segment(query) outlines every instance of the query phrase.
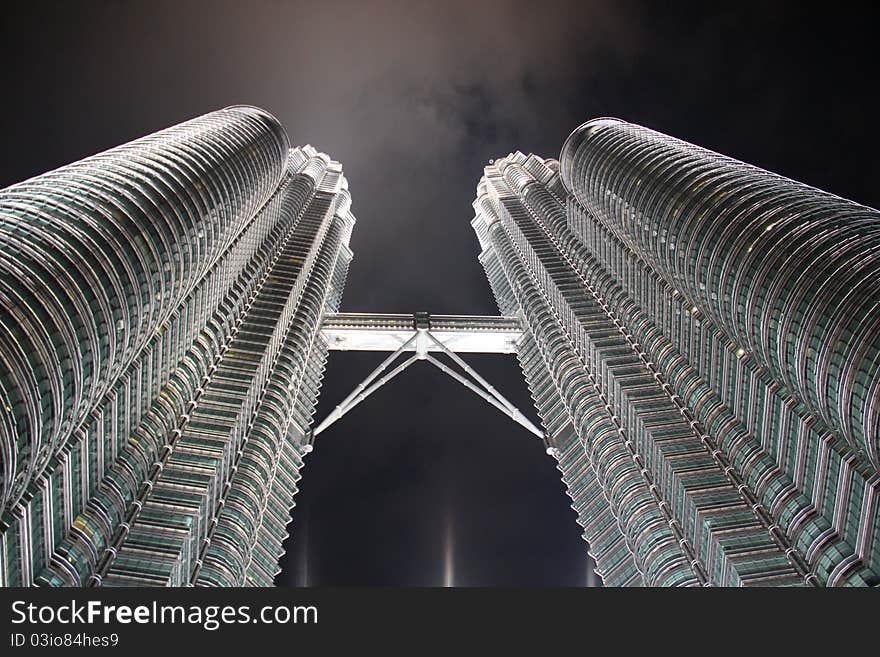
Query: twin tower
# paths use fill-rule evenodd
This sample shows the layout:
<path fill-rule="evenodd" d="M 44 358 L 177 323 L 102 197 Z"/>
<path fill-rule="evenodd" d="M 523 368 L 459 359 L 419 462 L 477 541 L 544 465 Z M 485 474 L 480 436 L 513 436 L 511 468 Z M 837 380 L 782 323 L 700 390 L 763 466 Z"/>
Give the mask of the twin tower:
<path fill-rule="evenodd" d="M 558 161 L 516 152 L 488 165 L 478 185 L 472 224 L 501 317 L 358 315 L 338 313 L 350 260 L 351 200 L 340 164 L 307 146 L 291 149 L 285 131 L 272 115 L 253 107 L 227 107 L 0 191 L 0 583 L 9 586 L 271 585 L 275 575 L 303 461 L 317 433 L 415 360 L 428 360 L 539 437 L 556 460 L 601 577 L 607 586 L 877 585 L 880 574 L 880 212 L 616 118 L 589 121 L 570 134 Z M 312 427 L 315 406 L 329 350 L 380 350 L 391 354 L 324 422 Z M 481 351 L 516 353 L 543 425 L 537 429 L 460 356 Z"/>

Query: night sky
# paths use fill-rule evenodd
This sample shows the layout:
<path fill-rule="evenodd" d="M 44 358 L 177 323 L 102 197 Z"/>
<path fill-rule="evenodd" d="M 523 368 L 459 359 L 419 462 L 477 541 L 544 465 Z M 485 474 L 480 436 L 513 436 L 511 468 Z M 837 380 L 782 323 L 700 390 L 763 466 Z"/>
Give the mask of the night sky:
<path fill-rule="evenodd" d="M 876 91 L 877 54 L 872 19 L 837 12 L 837 3 L 819 13 L 760 2 L 704 13 L 714 2 L 670 10 L 666 3 L 600 2 L 158 2 L 143 2 L 39 2 L 39 10 L 5 8 L 0 23 L 3 152 L 0 187 L 226 105 L 252 103 L 279 117 L 294 144 L 310 143 L 343 163 L 358 220 L 351 243 L 355 255 L 343 301 L 344 311 L 497 314 L 490 290 L 477 260 L 478 246 L 470 225 L 475 187 L 487 160 L 518 150 L 556 158 L 568 132 L 591 117 L 616 115 L 875 207 L 880 206 Z M 585 547 L 553 460 L 545 455 L 539 441 L 440 372 L 420 362 L 324 433 L 306 463 L 279 585 L 442 585 L 448 573 L 457 586 L 582 585 L 590 583 Z M 331 354 L 316 420 L 322 419 L 383 357 L 377 353 Z M 467 360 L 526 413 L 535 418 L 515 357 L 478 355 Z"/>

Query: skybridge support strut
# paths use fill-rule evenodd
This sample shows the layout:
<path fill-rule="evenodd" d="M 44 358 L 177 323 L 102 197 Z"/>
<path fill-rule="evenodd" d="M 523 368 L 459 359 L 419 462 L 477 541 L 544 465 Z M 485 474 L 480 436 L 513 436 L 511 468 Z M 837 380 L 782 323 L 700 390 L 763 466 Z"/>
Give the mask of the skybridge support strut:
<path fill-rule="evenodd" d="M 457 352 L 480 353 L 515 353 L 517 341 L 522 334 L 519 319 L 510 317 L 459 316 L 448 315 L 431 316 L 426 313 L 416 313 L 412 315 L 394 315 L 341 313 L 326 316 L 322 325 L 322 334 L 331 350 L 390 351 L 390 355 L 359 384 L 312 432 L 311 441 L 386 383 L 405 370 L 417 360 L 425 360 L 458 382 L 542 440 L 550 453 L 547 436 L 459 356 Z M 459 371 L 435 357 L 431 352 L 447 355 Z M 402 355 L 409 352 L 414 353 L 380 377 Z"/>
<path fill-rule="evenodd" d="M 545 434 L 526 418 L 514 407 L 496 392 L 496 395 L 489 394 L 460 374 L 438 360 L 432 356 L 428 356 L 426 360 L 451 377 L 475 393 L 487 402 L 518 423 L 536 436 L 543 439 Z M 497 397 L 504 401 L 502 403 Z"/>
<path fill-rule="evenodd" d="M 341 417 L 382 385 L 398 374 L 417 359 L 413 356 L 405 361 L 403 367 L 399 366 L 390 374 L 380 380 L 378 384 L 367 390 L 371 382 L 381 373 L 416 340 L 417 334 L 414 334 L 390 355 L 361 382 L 313 431 L 313 435 L 316 436 Z"/>

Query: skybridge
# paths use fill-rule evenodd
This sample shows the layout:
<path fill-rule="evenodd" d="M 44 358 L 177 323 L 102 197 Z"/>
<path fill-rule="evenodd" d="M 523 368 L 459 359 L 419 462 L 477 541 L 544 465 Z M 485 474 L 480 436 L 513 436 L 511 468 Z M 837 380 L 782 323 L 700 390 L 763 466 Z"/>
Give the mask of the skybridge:
<path fill-rule="evenodd" d="M 494 354 L 514 354 L 523 332 L 521 321 L 515 317 L 497 316 L 431 315 L 425 311 L 412 314 L 338 313 L 325 315 L 321 331 L 330 349 L 336 351 L 367 351 L 390 353 L 312 432 L 312 440 L 387 383 L 418 361 L 425 361 L 468 389 L 543 441 L 549 453 L 552 449 L 544 432 L 536 426 L 493 386 L 471 367 L 459 354 L 475 353 Z"/>

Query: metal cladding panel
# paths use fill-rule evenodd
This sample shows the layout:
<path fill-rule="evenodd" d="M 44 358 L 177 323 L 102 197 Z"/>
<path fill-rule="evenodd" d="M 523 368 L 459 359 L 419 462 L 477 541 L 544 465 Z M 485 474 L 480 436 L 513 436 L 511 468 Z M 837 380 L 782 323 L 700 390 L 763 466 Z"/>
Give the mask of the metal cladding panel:
<path fill-rule="evenodd" d="M 0 581 L 7 585 L 97 585 L 270 584 L 275 575 L 327 353 L 319 328 L 325 308 L 338 306 L 351 253 L 347 246 L 354 220 L 340 165 L 309 147 L 288 150 L 287 137 L 275 118 L 258 108 L 231 107 L 0 191 L 0 230 L 19 231 L 25 220 L 35 227 L 0 250 L 0 265 L 25 280 L 36 274 L 45 283 L 41 334 L 27 315 L 38 307 L 38 291 L 13 299 L 23 311 L 2 315 L 0 391 L 8 396 L 2 460 L 7 511 L 0 526 Z M 43 239 L 54 248 L 48 260 L 34 256 Z M 26 342 L 34 353 L 27 362 L 17 355 Z"/>
<path fill-rule="evenodd" d="M 743 215 L 731 215 L 758 200 L 769 179 L 786 193 L 765 202 L 765 211 L 786 204 L 803 210 L 805 220 L 829 221 L 831 205 L 863 222 L 874 211 L 615 119 L 599 119 L 578 128 L 564 145 L 561 165 L 518 153 L 491 163 L 478 187 L 473 224 L 479 238 L 482 261 L 500 306 L 523 317 L 528 338 L 520 342 L 520 360 L 559 461 L 600 572 L 609 584 L 660 584 L 657 551 L 665 540 L 657 534 L 653 556 L 639 551 L 639 520 L 660 512 L 701 582 L 724 585 L 864 585 L 878 582 L 878 475 L 860 438 L 839 428 L 871 424 L 877 404 L 848 409 L 852 422 L 820 409 L 834 399 L 838 409 L 871 395 L 879 364 L 870 344 L 849 342 L 842 349 L 855 349 L 859 359 L 838 380 L 865 383 L 850 393 L 810 399 L 812 370 L 801 360 L 796 373 L 776 377 L 779 368 L 717 308 L 749 290 L 740 280 L 750 272 L 731 267 L 723 252 L 751 253 L 779 227 L 776 222 L 744 247 L 724 236 Z M 769 327 L 820 329 L 825 345 L 800 350 L 798 357 L 829 363 L 834 372 L 835 336 L 847 335 L 845 329 L 831 331 L 818 309 L 797 310 L 798 287 L 776 287 L 767 294 L 788 295 L 786 305 L 756 307 L 749 312 L 750 327 L 767 326 L 760 313 L 777 312 Z M 614 516 L 639 579 L 633 580 L 616 570 L 602 516 Z M 874 277 L 870 257 L 835 260 L 853 277 Z M 628 482 L 651 495 L 628 512 L 617 497 Z M 875 336 L 873 310 L 864 311 L 849 335 Z M 590 510 L 580 496 L 594 484 L 611 505 Z M 695 252 L 712 266 L 702 274 L 686 267 Z M 713 207 L 727 218 L 713 224 Z M 715 224 L 722 233 L 707 247 Z M 867 229 L 861 233 L 863 245 L 873 238 Z M 629 481 L 624 463 L 636 464 Z M 847 318 L 835 317 L 838 326 L 849 326 Z M 619 460 L 606 460 L 620 448 Z M 581 376 L 587 386 L 577 392 Z"/>
<path fill-rule="evenodd" d="M 670 286 L 680 291 L 734 343 L 767 370 L 776 382 L 852 446 L 854 454 L 880 467 L 880 321 L 880 212 L 638 125 L 604 119 L 586 123 L 571 135 L 563 152 L 562 170 L 566 184 L 582 207 L 656 270 Z"/>
<path fill-rule="evenodd" d="M 3 469 L 0 484 L 0 510 L 8 509 L 67 443 L 73 433 L 149 341 L 218 263 L 233 246 L 258 212 L 270 201 L 282 180 L 288 144 L 284 130 L 270 114 L 256 108 L 234 107 L 220 110 L 0 190 L 0 300 L 6 310 L 0 317 L 0 405 L 5 410 L 0 421 L 0 452 Z"/>

